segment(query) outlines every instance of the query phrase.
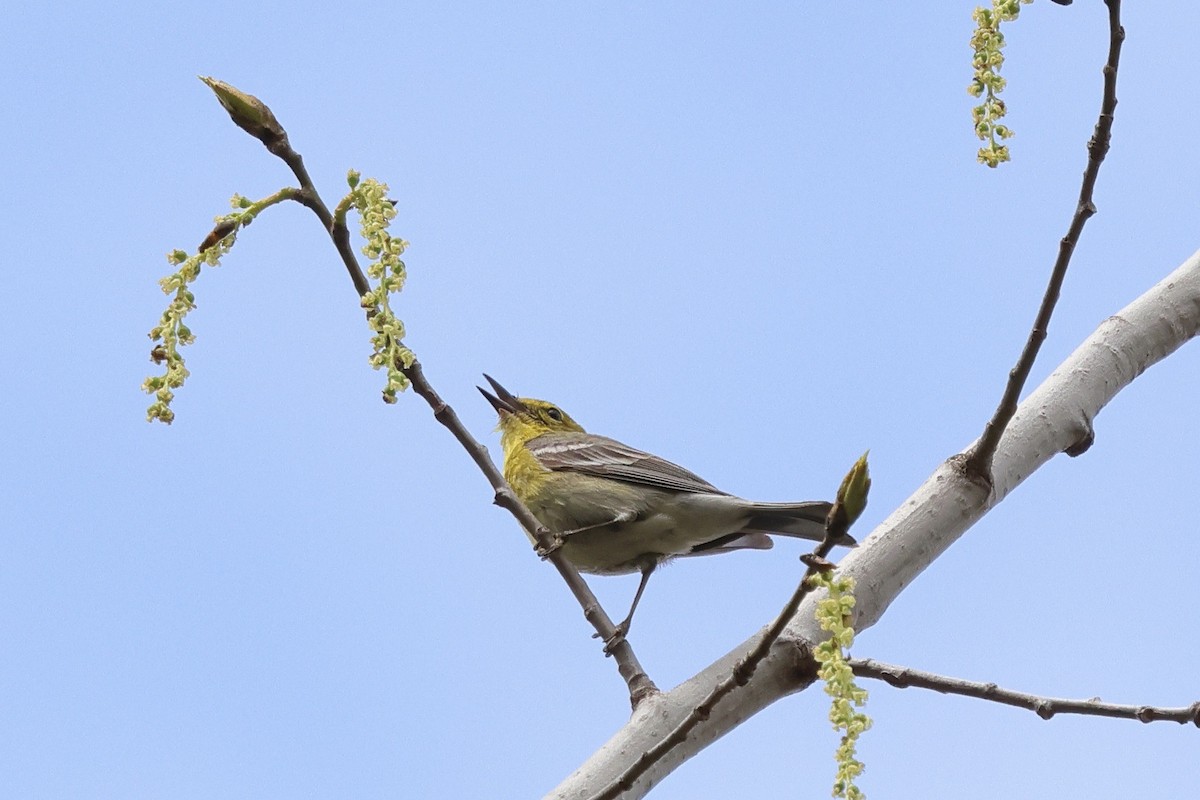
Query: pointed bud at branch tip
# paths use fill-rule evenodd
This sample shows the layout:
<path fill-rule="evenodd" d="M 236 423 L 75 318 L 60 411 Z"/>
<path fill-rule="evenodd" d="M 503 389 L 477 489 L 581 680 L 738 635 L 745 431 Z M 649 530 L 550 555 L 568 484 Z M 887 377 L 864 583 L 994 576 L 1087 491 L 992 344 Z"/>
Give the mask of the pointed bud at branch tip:
<path fill-rule="evenodd" d="M 835 530 L 845 531 L 856 522 L 866 508 L 871 481 L 868 466 L 869 450 L 858 459 L 844 478 L 838 490 L 834 505 L 829 514 L 827 525 Z"/>
<path fill-rule="evenodd" d="M 286 133 L 269 108 L 257 98 L 215 78 L 201 76 L 200 79 L 212 90 L 237 126 L 261 141 L 270 148 L 281 143 L 286 143 Z"/>

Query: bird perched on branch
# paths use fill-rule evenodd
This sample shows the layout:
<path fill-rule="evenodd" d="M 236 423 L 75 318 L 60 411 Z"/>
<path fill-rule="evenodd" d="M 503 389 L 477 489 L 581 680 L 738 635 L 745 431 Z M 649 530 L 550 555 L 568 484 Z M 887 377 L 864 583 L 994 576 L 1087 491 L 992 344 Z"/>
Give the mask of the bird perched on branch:
<path fill-rule="evenodd" d="M 589 434 L 562 409 L 546 401 L 516 397 L 489 376 L 485 375 L 495 394 L 477 387 L 498 413 L 504 459 L 504 476 L 515 493 L 561 545 L 568 560 L 581 572 L 603 575 L 641 573 L 641 580 L 626 618 L 617 627 L 619 637 L 626 633 L 649 578 L 657 566 L 674 557 L 719 554 L 744 549 L 771 549 L 770 533 L 821 541 L 825 535 L 825 520 L 831 506 L 829 502 L 759 503 L 732 496 L 678 465 L 604 436 Z M 841 534 L 834 543 L 853 547 L 856 541 L 847 534 Z"/>

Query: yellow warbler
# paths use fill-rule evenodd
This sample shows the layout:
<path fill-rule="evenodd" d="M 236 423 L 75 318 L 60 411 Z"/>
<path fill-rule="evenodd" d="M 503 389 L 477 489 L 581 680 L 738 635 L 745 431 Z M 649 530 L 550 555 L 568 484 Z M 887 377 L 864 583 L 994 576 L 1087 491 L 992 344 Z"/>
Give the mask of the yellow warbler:
<path fill-rule="evenodd" d="M 547 401 L 516 397 L 488 375 L 484 375 L 496 394 L 478 389 L 498 412 L 506 481 L 535 517 L 561 540 L 564 554 L 580 572 L 604 575 L 641 573 L 641 580 L 627 617 L 618 625 L 618 636 L 626 633 L 649 578 L 657 566 L 674 557 L 725 553 L 742 549 L 771 549 L 770 532 L 818 541 L 824 538 L 829 502 L 763 503 L 750 501 L 725 493 L 695 474 L 671 462 L 604 436 L 589 434 L 563 410 Z M 856 542 L 844 534 L 835 543 L 852 547 Z"/>

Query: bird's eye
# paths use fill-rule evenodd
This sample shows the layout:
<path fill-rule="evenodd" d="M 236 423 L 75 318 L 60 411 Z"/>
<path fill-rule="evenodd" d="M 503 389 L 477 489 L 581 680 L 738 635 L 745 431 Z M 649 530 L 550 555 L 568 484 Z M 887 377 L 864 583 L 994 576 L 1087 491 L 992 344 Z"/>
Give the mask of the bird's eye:
<path fill-rule="evenodd" d="M 549 407 L 546 412 L 551 419 L 555 421 L 561 422 L 563 418 L 560 410 L 554 407 Z"/>

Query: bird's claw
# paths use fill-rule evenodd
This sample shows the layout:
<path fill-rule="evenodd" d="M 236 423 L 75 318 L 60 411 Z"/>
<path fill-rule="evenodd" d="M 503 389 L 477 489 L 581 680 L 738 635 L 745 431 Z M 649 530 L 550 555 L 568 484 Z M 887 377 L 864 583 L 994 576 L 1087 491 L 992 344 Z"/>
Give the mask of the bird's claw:
<path fill-rule="evenodd" d="M 540 541 L 536 542 L 534 546 L 535 553 L 543 560 L 548 559 L 551 554 L 563 547 L 565 540 L 563 536 L 559 533 L 552 533 L 549 537 L 549 544 L 545 545 Z"/>
<path fill-rule="evenodd" d="M 616 626 L 613 633 L 605 639 L 603 651 L 606 657 L 611 657 L 614 651 L 620 644 L 626 640 L 626 636 L 629 628 L 629 620 L 627 619 Z M 600 633 L 593 633 L 591 638 L 600 638 Z"/>

